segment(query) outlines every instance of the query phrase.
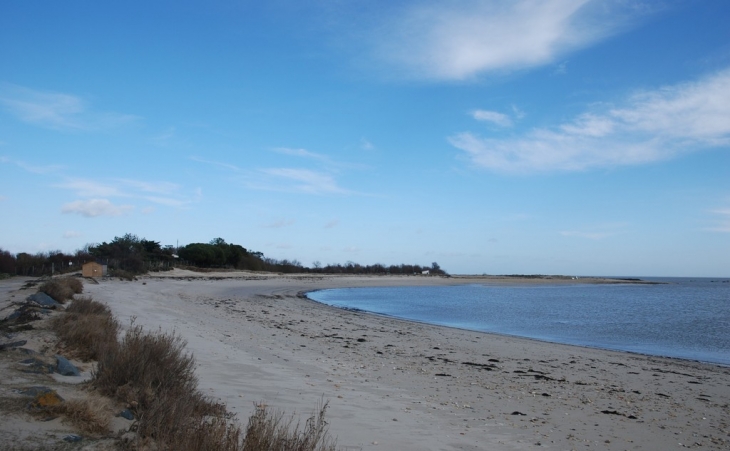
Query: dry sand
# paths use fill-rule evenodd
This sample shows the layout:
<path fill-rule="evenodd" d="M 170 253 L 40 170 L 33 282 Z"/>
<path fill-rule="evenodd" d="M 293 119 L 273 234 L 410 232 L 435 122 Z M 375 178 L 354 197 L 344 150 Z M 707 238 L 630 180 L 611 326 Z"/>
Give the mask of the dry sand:
<path fill-rule="evenodd" d="M 184 337 L 196 359 L 201 391 L 222 401 L 245 422 L 255 402 L 307 416 L 322 399 L 329 402 L 328 420 L 342 450 L 508 450 L 541 449 L 667 450 L 685 447 L 724 450 L 730 448 L 730 367 L 563 345 L 428 325 L 328 307 L 299 296 L 302 291 L 339 287 L 479 283 L 516 283 L 514 279 L 493 278 L 281 276 L 244 273 L 200 274 L 177 270 L 132 281 L 107 280 L 85 286 L 85 293 L 109 306 L 126 327 L 131 319 L 151 330 L 174 331 Z M 572 283 L 565 280 L 524 281 L 528 283 Z"/>

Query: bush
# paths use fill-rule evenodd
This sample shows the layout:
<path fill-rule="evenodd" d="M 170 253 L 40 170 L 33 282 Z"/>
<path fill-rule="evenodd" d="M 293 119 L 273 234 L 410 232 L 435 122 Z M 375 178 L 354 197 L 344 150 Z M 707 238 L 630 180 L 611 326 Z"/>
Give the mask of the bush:
<path fill-rule="evenodd" d="M 83 282 L 79 278 L 75 277 L 65 277 L 61 279 L 75 294 L 81 294 L 83 291 Z"/>
<path fill-rule="evenodd" d="M 72 299 L 74 294 L 81 293 L 83 289 L 83 286 L 78 279 L 74 278 L 65 277 L 50 280 L 44 283 L 39 287 L 39 291 L 43 292 L 58 302 L 62 304 L 71 299 Z"/>
<path fill-rule="evenodd" d="M 100 356 L 97 368 L 93 375 L 93 384 L 101 393 L 134 406 L 139 410 L 146 410 L 161 393 L 172 392 L 179 394 L 196 392 L 197 386 L 197 379 L 194 374 L 195 363 L 192 356 L 184 353 L 185 341 L 175 334 L 152 333 L 144 332 L 143 327 L 132 325 L 116 348 Z"/>
<path fill-rule="evenodd" d="M 52 322 L 52 327 L 59 337 L 72 352 L 83 361 L 97 360 L 103 355 L 113 351 L 117 344 L 117 337 L 119 329 L 119 324 L 114 318 L 109 308 L 105 305 L 89 298 L 78 298 L 67 308 L 66 314 L 55 317 Z"/>
<path fill-rule="evenodd" d="M 305 427 L 300 431 L 298 423 L 292 428 L 293 416 L 285 421 L 283 413 L 272 413 L 268 411 L 265 405 L 256 405 L 256 411 L 249 419 L 242 451 L 334 451 L 336 446 L 329 436 L 325 419 L 327 403 L 324 403 L 306 422 Z"/>

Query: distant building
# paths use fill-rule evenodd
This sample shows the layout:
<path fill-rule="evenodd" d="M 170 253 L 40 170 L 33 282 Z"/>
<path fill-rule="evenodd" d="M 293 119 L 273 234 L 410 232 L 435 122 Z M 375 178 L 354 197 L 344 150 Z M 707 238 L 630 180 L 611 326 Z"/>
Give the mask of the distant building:
<path fill-rule="evenodd" d="M 422 275 L 428 275 L 430 274 L 430 270 L 423 270 L 422 273 Z"/>
<path fill-rule="evenodd" d="M 102 277 L 107 275 L 107 266 L 96 262 L 87 262 L 82 267 L 82 277 Z"/>

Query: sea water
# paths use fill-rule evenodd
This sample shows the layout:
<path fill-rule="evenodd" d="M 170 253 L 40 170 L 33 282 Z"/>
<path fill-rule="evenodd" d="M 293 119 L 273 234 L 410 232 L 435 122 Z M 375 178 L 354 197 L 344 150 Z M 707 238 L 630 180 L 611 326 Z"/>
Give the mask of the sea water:
<path fill-rule="evenodd" d="M 308 298 L 329 305 L 387 315 L 404 319 L 471 330 L 525 337 L 546 341 L 702 361 L 730 365 L 730 279 L 648 278 L 644 280 L 662 283 L 650 285 L 639 284 L 597 285 L 592 284 L 495 286 L 476 284 L 453 286 L 358 288 L 320 290 L 309 293 Z"/>

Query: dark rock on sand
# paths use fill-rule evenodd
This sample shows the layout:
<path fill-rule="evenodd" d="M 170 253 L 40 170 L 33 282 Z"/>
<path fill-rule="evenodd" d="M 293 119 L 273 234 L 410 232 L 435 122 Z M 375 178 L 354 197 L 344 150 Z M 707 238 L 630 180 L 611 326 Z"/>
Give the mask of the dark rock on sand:
<path fill-rule="evenodd" d="M 61 305 L 61 304 L 43 292 L 39 292 L 32 295 L 28 296 L 27 300 L 35 303 L 43 307 L 52 308 L 56 308 Z"/>
<path fill-rule="evenodd" d="M 69 361 L 64 357 L 60 355 L 56 355 L 57 362 L 57 366 L 56 371 L 60 374 L 66 376 L 79 376 L 80 374 L 79 370 Z"/>

